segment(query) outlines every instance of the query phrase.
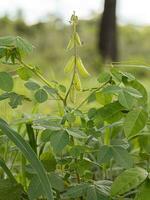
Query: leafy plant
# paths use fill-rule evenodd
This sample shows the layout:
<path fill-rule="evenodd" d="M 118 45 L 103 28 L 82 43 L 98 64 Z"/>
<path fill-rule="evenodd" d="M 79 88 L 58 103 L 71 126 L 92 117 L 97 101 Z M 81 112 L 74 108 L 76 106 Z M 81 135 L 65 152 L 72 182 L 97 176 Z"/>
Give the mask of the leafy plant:
<path fill-rule="evenodd" d="M 72 54 L 64 68 L 66 75 L 71 75 L 70 86 L 64 86 L 61 82 L 47 80 L 42 74 L 40 68 L 24 63 L 24 56 L 31 53 L 33 46 L 20 37 L 0 37 L 0 54 L 1 62 L 13 68 L 20 79 L 24 80 L 24 87 L 31 92 L 30 98 L 23 94 L 19 94 L 15 91 L 14 86 L 15 79 L 11 73 L 4 71 L 0 72 L 0 88 L 1 90 L 0 101 L 8 100 L 9 105 L 14 109 L 23 104 L 24 100 L 34 104 L 32 112 L 27 115 L 23 114 L 21 119 L 14 119 L 11 124 L 6 123 L 4 119 L 0 119 L 0 131 L 1 153 L 0 165 L 2 169 L 0 172 L 0 200 L 10 199 L 51 200 L 71 200 L 75 199 L 86 200 L 119 200 L 148 200 L 150 191 L 149 186 L 150 154 L 150 145 L 148 101 L 148 97 L 147 92 L 143 85 L 130 73 L 119 70 L 118 66 L 113 66 L 107 71 L 101 73 L 97 79 L 97 83 L 94 87 L 88 88 L 84 88 L 81 83 L 82 77 L 87 79 L 90 75 L 86 69 L 77 51 L 82 45 L 77 29 L 78 23 L 78 17 L 73 13 L 70 22 L 72 29 L 72 34 L 67 48 Z M 36 108 L 41 104 L 51 99 L 55 100 L 59 107 L 57 114 L 53 115 L 52 113 L 45 115 L 38 113 Z"/>

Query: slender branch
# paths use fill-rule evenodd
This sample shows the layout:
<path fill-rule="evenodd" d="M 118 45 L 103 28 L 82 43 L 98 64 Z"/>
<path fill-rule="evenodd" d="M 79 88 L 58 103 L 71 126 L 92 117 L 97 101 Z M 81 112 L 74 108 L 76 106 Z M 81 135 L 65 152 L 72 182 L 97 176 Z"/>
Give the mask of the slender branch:
<path fill-rule="evenodd" d="M 108 82 L 105 83 L 99 87 L 95 89 L 82 101 L 77 107 L 72 110 L 72 112 L 73 112 L 78 109 L 85 103 L 86 103 L 87 100 L 88 102 L 89 97 L 95 93 L 97 91 L 98 91 L 108 84 Z"/>
<path fill-rule="evenodd" d="M 75 74 L 76 72 L 77 58 L 77 48 L 75 36 L 76 32 L 76 30 L 77 26 L 76 28 L 77 24 L 75 23 L 73 23 L 73 29 L 74 43 L 74 58 L 75 58 L 74 62 L 74 66 L 73 75 L 71 80 L 70 85 L 66 94 L 65 99 L 64 97 L 64 101 L 65 107 L 67 104 L 67 100 L 73 85 L 74 81 Z"/>
<path fill-rule="evenodd" d="M 30 70 L 40 79 L 49 87 L 53 88 L 51 84 L 50 85 L 49 81 L 44 78 L 41 74 L 41 73 L 36 70 L 35 69 L 35 68 L 29 65 L 28 65 L 22 61 L 19 60 L 20 64 L 22 64 L 22 65 Z M 64 100 L 62 96 L 57 92 L 57 95 L 64 104 Z"/>

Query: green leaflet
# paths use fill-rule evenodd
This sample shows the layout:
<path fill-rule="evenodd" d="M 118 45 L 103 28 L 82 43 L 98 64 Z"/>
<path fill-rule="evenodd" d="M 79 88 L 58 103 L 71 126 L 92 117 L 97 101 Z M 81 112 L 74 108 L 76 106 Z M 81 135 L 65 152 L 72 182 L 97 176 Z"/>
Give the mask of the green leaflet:
<path fill-rule="evenodd" d="M 97 193 L 94 186 L 92 185 L 88 187 L 87 192 L 87 196 L 86 200 L 92 200 L 90 199 L 94 200 L 98 200 L 97 195 Z"/>
<path fill-rule="evenodd" d="M 141 105 L 146 105 L 148 100 L 148 95 L 146 90 L 142 84 L 136 80 L 132 81 L 129 83 L 129 85 L 137 90 L 141 93 L 142 96 L 143 97 L 138 100 Z"/>
<path fill-rule="evenodd" d="M 46 101 L 48 99 L 48 95 L 47 92 L 43 89 L 38 89 L 35 94 L 36 95 L 34 95 L 36 100 L 37 100 L 38 103 L 42 103 Z"/>
<path fill-rule="evenodd" d="M 69 136 L 67 132 L 63 130 L 61 131 L 57 131 L 53 132 L 53 133 L 50 138 L 51 146 L 52 146 L 54 151 L 57 155 L 58 152 L 60 154 L 64 148 L 69 142 Z"/>
<path fill-rule="evenodd" d="M 14 86 L 13 80 L 11 76 L 11 75 L 6 72 L 0 72 L 0 89 L 4 90 L 5 91 L 10 92 L 13 88 L 13 84 Z"/>
<path fill-rule="evenodd" d="M 56 160 L 53 154 L 51 153 L 53 152 L 45 152 L 41 154 L 40 159 L 47 172 L 55 171 L 56 169 L 56 164 L 57 166 Z"/>
<path fill-rule="evenodd" d="M 112 148 L 110 146 L 104 145 L 100 148 L 100 149 L 97 156 L 98 162 L 98 163 L 103 164 L 103 163 L 107 163 L 111 160 L 113 156 L 112 152 Z"/>
<path fill-rule="evenodd" d="M 19 184 L 16 182 L 12 182 L 12 180 L 10 179 L 0 179 L 0 200 L 29 200 L 27 195 L 24 190 L 21 184 Z"/>
<path fill-rule="evenodd" d="M 48 177 L 44 168 L 40 161 L 38 159 L 36 155 L 32 149 L 20 135 L 8 126 L 8 125 L 4 120 L 0 119 L 0 128 L 4 134 L 6 134 L 11 141 L 15 143 L 15 144 L 20 150 L 24 155 L 26 158 L 31 164 L 33 168 L 36 172 L 39 179 L 43 188 L 45 194 L 48 200 L 53 200 L 53 196 L 50 182 L 49 181 Z"/>
<path fill-rule="evenodd" d="M 110 73 L 106 72 L 102 72 L 99 76 L 97 80 L 98 80 L 99 83 L 104 83 L 109 81 L 111 77 Z"/>
<path fill-rule="evenodd" d="M 21 67 L 17 69 L 17 72 L 19 76 L 21 79 L 26 81 L 27 80 L 32 77 L 32 73 L 29 69 L 22 67 Z"/>
<path fill-rule="evenodd" d="M 11 36 L 7 36 L 5 37 L 0 37 L 0 46 L 5 47 L 9 47 L 10 49 L 13 48 L 17 48 L 15 49 L 19 50 L 20 54 L 28 54 L 32 52 L 33 48 L 33 46 L 24 39 L 18 36 L 16 37 Z"/>
<path fill-rule="evenodd" d="M 150 196 L 150 181 L 148 178 L 139 188 L 137 194 L 135 198 L 135 200 L 149 200 Z"/>
<path fill-rule="evenodd" d="M 133 168 L 129 169 L 121 173 L 115 180 L 112 185 L 111 191 L 111 195 L 114 196 L 120 195 L 130 191 L 131 190 L 135 188 L 141 184 L 147 177 L 148 176 L 148 172 L 145 170 L 141 168 Z"/>
<path fill-rule="evenodd" d="M 112 146 L 112 152 L 115 162 L 120 166 L 126 169 L 129 168 L 133 167 L 133 160 L 131 156 L 128 152 L 128 151 L 123 148 L 119 146 Z"/>
<path fill-rule="evenodd" d="M 100 103 L 101 105 L 105 105 L 106 104 L 111 103 L 112 97 L 112 95 L 110 94 L 106 94 L 102 92 L 98 91 L 100 92 L 96 92 L 95 97 L 96 95 L 96 101 Z"/>
<path fill-rule="evenodd" d="M 40 85 L 35 82 L 31 81 L 29 81 L 24 84 L 26 88 L 32 91 L 34 91 L 40 88 Z"/>
<path fill-rule="evenodd" d="M 123 108 L 117 101 L 109 104 L 108 104 L 97 110 L 97 114 L 96 114 L 95 118 L 99 118 L 99 117 L 103 119 L 105 121 L 112 123 L 120 120 L 122 117 L 123 116 L 121 110 L 122 112 Z"/>
<path fill-rule="evenodd" d="M 119 103 L 126 108 L 130 110 L 133 106 L 134 106 L 135 102 L 136 99 L 127 92 L 128 91 L 122 90 L 119 94 L 118 99 Z"/>
<path fill-rule="evenodd" d="M 34 175 L 31 180 L 28 190 L 28 194 L 30 198 L 30 200 L 34 200 L 36 199 L 44 193 L 38 178 L 36 175 Z M 48 175 L 48 176 L 51 183 L 52 187 L 53 188 L 58 191 L 62 192 L 65 188 L 64 182 L 62 178 L 56 173 L 53 172 Z"/>
<path fill-rule="evenodd" d="M 20 105 L 22 105 L 22 103 L 24 100 L 29 101 L 31 100 L 27 97 L 23 95 L 18 94 L 14 92 L 8 92 L 6 93 L 2 93 L 4 94 L 0 95 L 0 101 L 7 99 L 9 99 L 9 104 L 13 110 L 14 109 L 16 108 Z"/>
<path fill-rule="evenodd" d="M 67 190 L 63 195 L 64 198 L 77 198 L 83 196 L 85 196 L 88 186 L 88 184 L 86 183 L 80 183 L 82 184 L 78 184 L 71 187 L 67 189 Z"/>
<path fill-rule="evenodd" d="M 137 108 L 133 110 L 128 113 L 125 120 L 124 125 L 124 131 L 127 138 L 129 138 L 133 137 L 138 133 L 145 127 L 148 117 L 148 113 L 141 108 Z"/>

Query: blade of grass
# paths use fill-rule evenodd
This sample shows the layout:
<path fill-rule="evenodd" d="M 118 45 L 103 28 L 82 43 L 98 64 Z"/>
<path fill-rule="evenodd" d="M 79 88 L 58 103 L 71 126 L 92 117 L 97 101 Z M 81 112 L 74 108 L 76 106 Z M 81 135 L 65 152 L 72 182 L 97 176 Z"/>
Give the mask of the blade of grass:
<path fill-rule="evenodd" d="M 16 180 L 13 175 L 9 169 L 6 165 L 3 159 L 0 158 L 0 165 L 7 175 L 12 181 L 16 182 Z"/>
<path fill-rule="evenodd" d="M 31 164 L 34 170 L 35 170 L 40 181 L 44 191 L 47 198 L 47 200 L 51 200 L 55 199 L 53 197 L 52 188 L 45 170 L 42 164 L 37 157 L 35 153 L 30 146 L 17 132 L 10 128 L 8 124 L 2 119 L 0 117 L 0 128 L 4 134 L 6 134 L 9 139 L 17 146 L 26 158 Z"/>

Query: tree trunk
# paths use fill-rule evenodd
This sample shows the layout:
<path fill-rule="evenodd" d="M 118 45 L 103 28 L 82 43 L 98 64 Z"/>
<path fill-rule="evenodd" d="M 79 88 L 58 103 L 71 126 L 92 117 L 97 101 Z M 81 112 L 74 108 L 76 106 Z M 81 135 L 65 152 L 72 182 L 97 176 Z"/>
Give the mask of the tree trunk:
<path fill-rule="evenodd" d="M 105 0 L 104 11 L 102 17 L 100 26 L 99 43 L 99 49 L 103 59 L 104 59 L 105 63 L 107 60 L 116 61 L 117 61 L 118 56 L 117 47 L 117 35 L 116 18 L 116 0 Z"/>

